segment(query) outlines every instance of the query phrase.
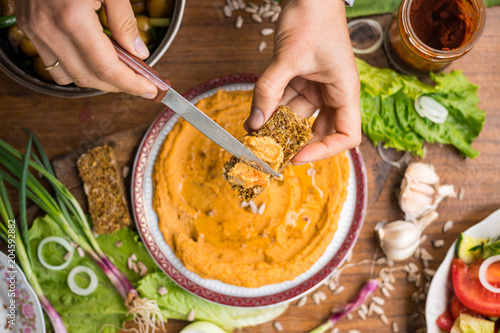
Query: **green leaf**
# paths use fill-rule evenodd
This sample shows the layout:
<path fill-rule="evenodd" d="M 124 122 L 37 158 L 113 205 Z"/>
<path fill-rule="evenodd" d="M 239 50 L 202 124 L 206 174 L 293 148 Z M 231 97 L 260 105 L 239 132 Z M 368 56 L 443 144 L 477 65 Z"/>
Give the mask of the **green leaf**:
<path fill-rule="evenodd" d="M 25 150 L 25 154 L 23 158 L 22 167 L 20 190 L 20 215 L 21 237 L 23 243 L 27 254 L 28 260 L 27 264 L 32 265 L 33 261 L 30 244 L 28 232 L 27 211 L 26 201 L 27 191 L 28 165 L 30 159 L 31 153 L 32 139 L 30 136 Z"/>

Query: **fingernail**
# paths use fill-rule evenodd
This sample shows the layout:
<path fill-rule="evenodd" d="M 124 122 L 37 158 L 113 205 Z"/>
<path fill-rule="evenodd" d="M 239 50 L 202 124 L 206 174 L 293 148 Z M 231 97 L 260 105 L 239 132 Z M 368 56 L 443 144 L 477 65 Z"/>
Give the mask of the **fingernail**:
<path fill-rule="evenodd" d="M 146 93 L 140 96 L 147 99 L 153 99 L 156 95 L 156 93 Z"/>
<path fill-rule="evenodd" d="M 308 163 L 306 162 L 301 162 L 293 163 L 292 161 L 292 165 L 294 166 L 298 166 Z"/>
<path fill-rule="evenodd" d="M 136 39 L 135 44 L 135 49 L 138 55 L 140 55 L 141 58 L 147 58 L 149 55 L 149 51 L 147 47 L 140 37 L 139 35 Z"/>
<path fill-rule="evenodd" d="M 264 115 L 262 111 L 257 107 L 256 106 L 252 106 L 249 118 L 249 127 L 254 130 L 261 128 L 264 123 Z"/>

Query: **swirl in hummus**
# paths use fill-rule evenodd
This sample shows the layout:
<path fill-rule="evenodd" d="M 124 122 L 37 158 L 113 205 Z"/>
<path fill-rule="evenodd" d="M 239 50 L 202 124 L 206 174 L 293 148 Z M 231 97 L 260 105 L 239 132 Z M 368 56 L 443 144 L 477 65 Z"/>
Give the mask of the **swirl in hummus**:
<path fill-rule="evenodd" d="M 347 193 L 347 187 L 350 169 L 347 157 L 342 153 L 325 160 L 294 167 L 290 165 L 283 170 L 284 181 L 274 180 L 267 189 L 254 200 L 257 207 L 266 206 L 262 214 L 253 213 L 250 207 L 242 207 L 242 201 L 222 176 L 222 168 L 230 155 L 186 122 L 181 119 L 167 137 L 155 162 L 154 179 L 154 208 L 159 218 L 160 228 L 167 242 L 186 268 L 205 278 L 218 280 L 235 286 L 256 287 L 291 280 L 308 270 L 319 258 L 333 238 Z M 242 137 L 246 134 L 242 125 L 250 110 L 252 91 L 218 91 L 217 93 L 200 101 L 197 106 L 235 137 Z"/>

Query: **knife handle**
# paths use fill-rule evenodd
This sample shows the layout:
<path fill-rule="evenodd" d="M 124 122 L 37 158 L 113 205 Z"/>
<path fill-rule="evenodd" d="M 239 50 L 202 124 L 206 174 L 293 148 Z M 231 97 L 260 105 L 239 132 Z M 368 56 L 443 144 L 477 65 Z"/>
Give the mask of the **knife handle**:
<path fill-rule="evenodd" d="M 136 73 L 141 75 L 152 82 L 157 88 L 158 92 L 153 101 L 160 102 L 167 93 L 170 88 L 170 84 L 169 80 L 162 76 L 154 69 L 148 65 L 143 61 L 137 57 L 132 55 L 120 46 L 117 42 L 110 38 L 111 41 L 117 53 L 119 59 Z"/>

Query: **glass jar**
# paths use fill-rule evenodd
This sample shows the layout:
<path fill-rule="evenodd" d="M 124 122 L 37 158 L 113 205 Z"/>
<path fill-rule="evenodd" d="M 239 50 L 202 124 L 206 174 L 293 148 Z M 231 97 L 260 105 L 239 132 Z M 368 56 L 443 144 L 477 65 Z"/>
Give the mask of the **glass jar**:
<path fill-rule="evenodd" d="M 390 64 L 397 70 L 405 74 L 427 75 L 431 71 L 441 71 L 453 61 L 461 57 L 471 50 L 483 32 L 485 24 L 485 7 L 482 0 L 402 0 L 399 9 L 391 20 L 384 39 L 384 45 Z M 432 12 L 427 15 L 432 22 L 423 22 L 423 16 L 412 5 L 416 6 L 425 5 L 429 9 L 432 5 L 436 7 L 440 4 L 452 5 L 461 11 L 455 20 L 462 20 L 463 38 L 457 47 L 447 48 L 433 48 L 422 41 L 417 35 L 429 39 L 434 38 L 437 42 L 442 37 L 446 42 L 458 32 L 450 22 L 450 13 Z M 443 29 L 448 29 L 448 35 L 439 36 L 429 33 L 430 23 L 441 25 L 439 32 L 446 34 Z M 420 17 L 415 16 L 420 14 Z"/>

